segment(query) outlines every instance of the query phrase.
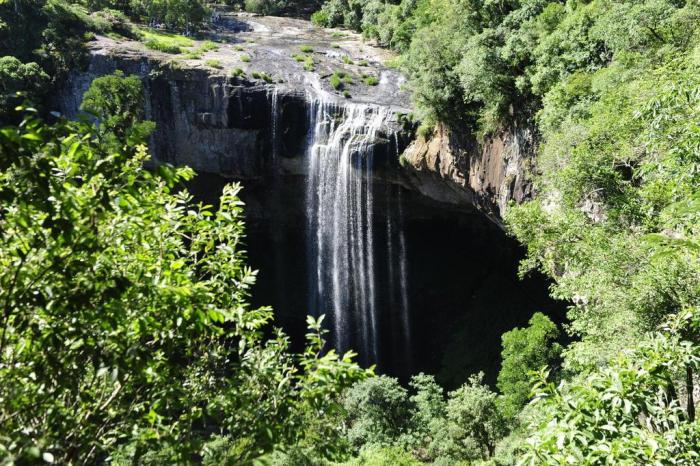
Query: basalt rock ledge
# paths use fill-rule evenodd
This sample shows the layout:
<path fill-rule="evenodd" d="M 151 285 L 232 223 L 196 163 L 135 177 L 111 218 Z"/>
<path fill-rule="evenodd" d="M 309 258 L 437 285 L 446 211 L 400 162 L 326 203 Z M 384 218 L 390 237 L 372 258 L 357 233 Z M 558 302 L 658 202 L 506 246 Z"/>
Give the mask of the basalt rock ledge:
<path fill-rule="evenodd" d="M 530 130 L 514 128 L 493 136 L 480 144 L 470 135 L 457 133 L 439 125 L 429 140 L 415 137 L 406 117 L 412 110 L 403 75 L 384 65 L 391 56 L 387 51 L 367 44 L 356 33 L 322 30 L 303 20 L 228 14 L 214 27 L 210 37 L 218 42 L 216 49 L 203 50 L 201 41 L 193 40 L 192 51 L 200 49 L 197 54 L 172 55 L 148 49 L 141 42 L 97 36 L 90 44 L 90 60 L 87 69 L 72 73 L 57 98 L 57 106 L 68 117 L 76 117 L 84 93 L 95 78 L 119 70 L 142 77 L 146 94 L 146 116 L 158 125 L 150 141 L 151 151 L 156 161 L 190 166 L 200 172 L 237 180 L 263 179 L 273 174 L 284 176 L 307 176 L 304 158 L 308 141 L 310 113 L 318 100 L 334 102 L 338 109 L 359 105 L 388 108 L 387 117 L 375 135 L 372 177 L 413 190 L 433 200 L 460 210 L 479 210 L 499 225 L 503 210 L 511 199 L 522 202 L 532 191 L 525 173 L 533 152 L 533 138 Z M 334 72 L 348 76 L 340 89 L 334 89 L 329 82 Z M 369 76 L 376 79 L 377 85 L 366 84 Z"/>

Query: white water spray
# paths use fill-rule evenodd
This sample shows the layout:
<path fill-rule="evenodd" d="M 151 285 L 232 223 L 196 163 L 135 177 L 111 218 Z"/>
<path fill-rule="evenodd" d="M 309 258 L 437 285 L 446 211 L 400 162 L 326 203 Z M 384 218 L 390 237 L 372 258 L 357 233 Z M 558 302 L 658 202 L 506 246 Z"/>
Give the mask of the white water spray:
<path fill-rule="evenodd" d="M 272 163 L 274 168 L 277 163 L 279 149 L 278 131 L 280 114 L 279 109 L 279 90 L 278 86 L 274 86 L 268 90 L 268 98 L 270 102 L 271 143 L 272 147 Z"/>
<path fill-rule="evenodd" d="M 408 302 L 404 281 L 406 277 L 405 243 L 399 222 L 398 228 L 391 226 L 393 214 L 387 212 L 386 240 L 388 247 L 387 264 L 376 265 L 374 214 L 375 202 L 372 177 L 374 150 L 379 132 L 385 128 L 390 112 L 388 108 L 362 104 L 349 104 L 339 105 L 329 98 L 311 100 L 310 115 L 311 129 L 308 140 L 308 160 L 307 210 L 309 238 L 309 262 L 311 266 L 312 311 L 329 315 L 333 328 L 332 336 L 337 350 L 357 349 L 365 362 L 378 362 L 380 358 L 380 321 L 377 291 L 378 275 L 383 271 L 389 275 L 388 280 L 383 281 L 382 292 L 390 297 L 386 304 L 400 305 L 402 315 L 406 315 Z M 406 316 L 402 323 L 403 345 L 406 341 L 408 320 Z M 396 271 L 399 275 L 401 291 L 394 288 Z M 392 299 L 397 290 L 400 299 Z M 399 230 L 395 240 L 393 230 Z M 398 248 L 391 246 L 398 241 Z"/>

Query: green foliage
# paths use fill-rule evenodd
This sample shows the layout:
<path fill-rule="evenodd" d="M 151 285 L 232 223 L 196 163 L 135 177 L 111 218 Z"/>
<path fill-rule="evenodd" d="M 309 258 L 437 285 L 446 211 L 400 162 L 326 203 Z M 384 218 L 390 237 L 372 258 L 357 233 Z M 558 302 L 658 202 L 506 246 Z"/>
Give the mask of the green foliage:
<path fill-rule="evenodd" d="M 493 455 L 497 441 L 505 435 L 507 431 L 505 419 L 499 409 L 496 393 L 492 392 L 483 382 L 483 373 L 470 377 L 467 383 L 457 390 L 450 393 L 446 411 L 448 442 L 449 446 L 447 450 L 448 456 L 457 451 L 461 452 L 462 456 L 454 459 L 474 459 L 481 458 L 486 459 Z M 444 444 L 439 446 L 438 450 L 444 448 Z M 445 452 L 441 451 L 441 457 Z"/>
<path fill-rule="evenodd" d="M 423 464 L 412 456 L 410 453 L 398 446 L 384 446 L 372 445 L 361 450 L 359 456 L 344 464 L 350 466 L 417 466 Z"/>
<path fill-rule="evenodd" d="M 208 59 L 204 61 L 204 65 L 217 69 L 222 69 L 223 67 L 220 60 L 216 59 Z"/>
<path fill-rule="evenodd" d="M 92 17 L 105 24 L 99 28 L 104 33 L 111 32 L 117 34 L 117 35 L 134 39 L 138 37 L 138 29 L 134 26 L 125 13 L 116 9 L 101 9 L 92 14 Z"/>
<path fill-rule="evenodd" d="M 159 51 L 172 54 L 177 54 L 182 53 L 184 47 L 192 47 L 196 44 L 190 39 L 180 35 L 167 33 L 159 31 L 142 29 L 140 32 L 141 39 L 148 48 Z M 201 50 L 202 53 L 207 50 Z"/>
<path fill-rule="evenodd" d="M 671 206 L 697 198 L 699 182 L 694 168 L 699 162 L 697 122 L 700 84 L 691 59 L 672 53 L 663 65 L 641 62 L 628 71 L 625 63 L 614 63 L 589 77 L 580 75 L 557 86 L 547 95 L 542 116 L 545 132 L 539 162 L 543 175 L 538 181 L 540 200 L 512 209 L 507 219 L 517 237 L 528 246 L 529 255 L 524 267 L 539 267 L 558 280 L 554 289 L 556 296 L 575 301 L 570 313 L 572 332 L 582 338 L 565 350 L 565 367 L 579 371 L 611 358 L 623 348 L 630 347 L 646 332 L 655 328 L 667 315 L 685 307 L 697 306 L 700 286 L 697 257 L 688 254 L 660 255 L 658 244 L 644 240 L 650 233 L 692 240 L 697 234 L 697 217 L 678 214 Z"/>
<path fill-rule="evenodd" d="M 421 452 L 427 452 L 437 433 L 445 427 L 446 405 L 444 391 L 435 381 L 434 377 L 420 373 L 412 377 L 409 383 L 412 393 L 409 399 L 411 403 L 411 429 L 406 442 L 414 452 L 420 452 L 418 456 L 426 459 L 427 455 Z"/>
<path fill-rule="evenodd" d="M 318 26 L 325 27 L 330 27 L 332 26 L 329 15 L 325 10 L 320 10 L 313 13 L 310 19 L 312 23 Z"/>
<path fill-rule="evenodd" d="M 309 71 L 314 71 L 315 67 L 315 62 L 312 54 L 313 49 L 307 46 L 302 46 L 304 54 L 295 54 L 291 56 L 298 62 L 303 63 L 304 70 Z"/>
<path fill-rule="evenodd" d="M 205 19 L 208 13 L 207 9 L 201 1 L 197 0 L 130 0 L 128 7 L 122 7 L 131 17 L 148 22 L 162 23 L 169 29 L 177 31 L 190 32 L 199 28 Z"/>
<path fill-rule="evenodd" d="M 693 403 L 693 376 L 700 366 L 700 346 L 682 337 L 690 332 L 696 336 L 699 328 L 696 314 L 690 312 L 674 318 L 660 330 L 644 340 L 637 348 L 619 355 L 609 367 L 595 371 L 585 378 L 559 387 L 545 381 L 546 373 L 541 374 L 535 404 L 545 415 L 527 443 L 527 451 L 520 465 L 555 464 L 668 464 L 691 465 L 700 462 L 700 424 L 695 419 Z M 683 387 L 686 395 L 692 395 L 683 404 L 676 384 L 681 380 L 686 382 Z"/>
<path fill-rule="evenodd" d="M 342 88 L 343 84 L 342 78 L 338 72 L 336 72 L 330 77 L 329 82 L 330 84 L 333 89 L 338 90 Z"/>
<path fill-rule="evenodd" d="M 274 80 L 271 76 L 264 72 L 254 71 L 250 75 L 255 79 L 259 79 L 265 81 L 266 83 L 270 83 L 274 82 Z"/>
<path fill-rule="evenodd" d="M 375 86 L 379 84 L 379 79 L 375 76 L 370 75 L 364 77 L 363 80 L 364 83 L 369 86 Z"/>
<path fill-rule="evenodd" d="M 14 57 L 10 56 L 0 57 L 0 121 L 5 121 L 10 117 L 11 111 L 25 99 L 34 102 L 40 101 L 45 91 L 45 87 L 50 79 L 37 63 L 31 62 L 26 64 Z M 23 95 L 17 96 L 18 91 Z"/>
<path fill-rule="evenodd" d="M 236 69 L 231 70 L 230 75 L 234 77 L 243 77 L 245 76 L 245 72 L 244 70 L 240 68 L 236 68 Z"/>
<path fill-rule="evenodd" d="M 353 83 L 352 78 L 347 72 L 341 70 L 337 70 L 329 77 L 329 82 L 331 86 L 334 90 L 343 90 L 345 85 Z"/>
<path fill-rule="evenodd" d="M 347 437 L 351 444 L 357 448 L 367 444 L 390 445 L 400 436 L 408 431 L 410 419 L 409 415 L 410 407 L 407 391 L 399 384 L 397 380 L 386 376 L 379 376 L 367 379 L 353 386 L 344 397 L 343 405 L 348 414 L 346 420 L 348 427 Z"/>
<path fill-rule="evenodd" d="M 142 120 L 144 113 L 144 104 L 143 87 L 138 76 L 134 75 L 125 77 L 120 70 L 113 74 L 96 78 L 83 96 L 83 101 L 80 108 L 98 118 L 100 122 L 100 130 L 104 137 L 112 141 L 122 141 L 131 146 L 140 143 L 154 130 L 155 126 L 152 122 Z"/>
<path fill-rule="evenodd" d="M 559 336 L 559 331 L 555 324 L 546 316 L 540 313 L 535 313 L 529 322 L 529 326 L 525 328 L 516 328 L 502 335 L 502 366 L 498 376 L 498 381 L 497 385 L 502 395 L 501 401 L 504 413 L 513 419 L 530 399 L 531 383 L 531 372 L 539 371 L 544 367 L 550 367 L 559 358 L 561 351 L 561 346 L 556 342 Z"/>
<path fill-rule="evenodd" d="M 432 136 L 435 130 L 435 126 L 426 122 L 422 122 L 416 131 L 418 136 L 425 140 L 429 140 Z"/>
<path fill-rule="evenodd" d="M 317 9 L 319 1 L 314 0 L 245 0 L 243 3 L 246 11 L 267 15 L 273 15 L 290 14 L 299 15 L 301 12 L 306 11 L 310 8 Z"/>
<path fill-rule="evenodd" d="M 410 465 L 416 459 L 437 464 L 449 464 L 490 458 L 494 454 L 496 442 L 507 433 L 507 425 L 499 408 L 498 395 L 482 384 L 483 374 L 474 376 L 462 387 L 445 397 L 442 389 L 431 376 L 419 374 L 411 378 L 409 391 L 400 386 L 396 380 L 385 376 L 368 379 L 353 386 L 347 393 L 344 403 L 346 413 L 347 438 L 359 454 L 357 461 L 374 461 L 378 464 L 384 464 L 397 454 L 397 461 L 405 461 Z M 410 452 L 411 456 L 401 452 Z"/>
<path fill-rule="evenodd" d="M 325 353 L 321 322 L 310 319 L 306 350 L 297 356 L 288 352 L 288 337 L 268 327 L 273 315 L 268 308 L 252 309 L 247 302 L 249 290 L 255 281 L 255 272 L 246 266 L 241 245 L 244 235 L 238 185 L 225 187 L 218 210 L 196 203 L 179 185 L 194 176 L 192 170 L 160 166 L 153 174 L 141 168 L 147 157 L 145 146 L 130 147 L 123 138 L 137 139 L 137 115 L 130 110 L 133 102 L 117 95 L 118 91 L 135 98 L 135 81 L 112 75 L 95 84 L 84 105 L 102 117 L 99 131 L 87 124 L 62 121 L 50 126 L 31 116 L 20 126 L 0 130 L 0 246 L 0 301 L 3 305 L 0 326 L 0 456 L 13 463 L 33 462 L 38 458 L 64 465 L 102 462 L 112 453 L 127 463 L 187 463 L 208 442 L 232 439 L 226 455 L 234 463 L 249 461 L 280 445 L 315 444 L 318 454 L 330 457 L 344 448 L 332 415 L 341 412 L 340 391 L 367 374 L 351 361 L 352 354 Z"/>

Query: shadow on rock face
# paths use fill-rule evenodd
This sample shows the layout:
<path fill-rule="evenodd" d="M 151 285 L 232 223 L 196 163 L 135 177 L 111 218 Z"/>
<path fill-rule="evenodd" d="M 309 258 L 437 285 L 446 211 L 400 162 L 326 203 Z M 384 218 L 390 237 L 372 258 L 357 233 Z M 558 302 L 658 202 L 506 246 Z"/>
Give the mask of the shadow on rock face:
<path fill-rule="evenodd" d="M 542 277 L 533 276 L 521 281 L 517 276 L 517 264 L 522 255 L 521 247 L 480 213 L 460 211 L 451 206 L 436 203 L 418 194 L 402 190 L 403 222 L 407 270 L 402 278 L 399 269 L 388 275 L 386 258 L 391 248 L 384 242 L 387 216 L 394 208 L 395 197 L 384 196 L 388 186 L 378 182 L 374 187 L 375 195 L 374 219 L 375 249 L 378 282 L 376 287 L 379 315 L 380 356 L 376 362 L 360 355 L 360 361 L 377 363 L 379 372 L 396 376 L 404 380 L 421 371 L 437 375 L 440 382 L 451 388 L 458 386 L 472 373 L 485 371 L 488 383 L 494 383 L 500 364 L 501 334 L 517 326 L 524 326 L 535 311 L 545 312 L 558 322 L 563 319 L 564 305 L 548 298 L 548 284 Z M 242 197 L 245 203 L 247 231 L 246 247 L 251 266 L 259 270 L 258 282 L 253 289 L 253 305 L 271 305 L 275 310 L 276 322 L 290 334 L 295 349 L 302 349 L 306 314 L 311 313 L 309 257 L 304 177 L 298 176 L 245 182 Z M 226 180 L 212 175 L 202 175 L 190 186 L 195 196 L 212 203 Z M 410 327 L 410 344 L 400 337 L 401 327 L 400 297 L 390 294 L 395 285 L 388 281 L 406 279 Z"/>

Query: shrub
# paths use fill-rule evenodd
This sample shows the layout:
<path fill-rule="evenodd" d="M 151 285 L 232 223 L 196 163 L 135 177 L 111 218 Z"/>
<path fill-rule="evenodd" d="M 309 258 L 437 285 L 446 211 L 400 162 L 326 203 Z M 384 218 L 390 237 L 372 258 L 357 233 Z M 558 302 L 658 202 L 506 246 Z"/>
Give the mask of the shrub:
<path fill-rule="evenodd" d="M 172 44 L 165 43 L 154 39 L 152 39 L 145 42 L 146 47 L 150 49 L 166 53 L 173 54 L 178 54 L 182 51 L 180 47 L 176 45 Z"/>
<path fill-rule="evenodd" d="M 23 63 L 17 58 L 10 56 L 0 57 L 0 121 L 9 116 L 16 105 L 20 104 L 22 99 L 28 99 L 33 102 L 39 100 L 43 97 L 45 90 L 45 86 L 49 83 L 49 78 L 37 63 L 32 62 L 28 63 Z M 15 94 L 20 91 L 25 94 L 19 97 Z"/>
<path fill-rule="evenodd" d="M 379 84 L 379 79 L 375 76 L 373 76 L 369 75 L 371 76 L 366 76 L 363 80 L 366 85 L 371 86 L 375 86 Z"/>
<path fill-rule="evenodd" d="M 502 335 L 502 366 L 498 376 L 497 385 L 502 394 L 502 402 L 505 413 L 513 418 L 530 399 L 531 379 L 530 373 L 551 365 L 561 355 L 561 347 L 556 341 L 559 336 L 559 331 L 556 325 L 546 316 L 540 313 L 535 313 L 529 322 L 529 326 L 525 328 L 516 328 Z"/>
<path fill-rule="evenodd" d="M 463 457 L 458 459 L 487 459 L 493 455 L 497 443 L 507 432 L 505 419 L 499 408 L 497 401 L 497 394 L 491 391 L 483 382 L 483 373 L 469 377 L 468 382 L 458 389 L 450 393 L 447 405 L 446 416 L 449 424 L 445 430 L 454 444 L 468 447 L 463 453 Z"/>
<path fill-rule="evenodd" d="M 417 130 L 417 135 L 423 139 L 427 140 L 431 139 L 435 128 L 434 124 L 431 124 L 427 122 L 422 122 Z"/>
<path fill-rule="evenodd" d="M 105 21 L 107 27 L 101 28 L 103 33 L 109 30 L 122 36 L 134 39 L 138 38 L 138 30 L 131 22 L 124 13 L 118 10 L 110 9 L 103 9 L 92 14 L 92 16 Z"/>
<path fill-rule="evenodd" d="M 273 15 L 278 13 L 282 11 L 285 2 L 282 0 L 245 0 L 244 7 L 246 11 L 266 15 Z"/>
<path fill-rule="evenodd" d="M 338 90 L 342 89 L 343 85 L 343 80 L 341 76 L 338 72 L 335 72 L 330 78 L 330 84 L 333 89 Z"/>
<path fill-rule="evenodd" d="M 300 48 L 301 52 L 306 53 L 313 53 L 314 51 L 313 47 L 309 45 L 302 45 L 298 48 Z"/>
<path fill-rule="evenodd" d="M 204 62 L 207 66 L 218 69 L 222 69 L 222 66 L 220 60 L 214 59 L 209 59 Z"/>
<path fill-rule="evenodd" d="M 247 63 L 251 61 L 251 59 L 250 55 L 244 54 L 243 53 L 240 57 L 240 60 L 243 62 Z"/>
<path fill-rule="evenodd" d="M 252 71 L 251 76 L 255 79 L 259 79 L 263 80 L 267 83 L 271 83 L 274 81 L 272 77 L 266 73 L 264 72 L 256 71 Z"/>
<path fill-rule="evenodd" d="M 203 52 L 215 51 L 219 49 L 220 48 L 219 44 L 216 43 L 210 40 L 206 40 L 197 48 Z"/>
<path fill-rule="evenodd" d="M 356 384 L 348 390 L 343 401 L 343 406 L 347 413 L 348 432 L 347 436 L 352 445 L 359 449 L 363 445 L 373 444 L 392 445 L 400 435 L 408 431 L 410 424 L 410 405 L 407 392 L 396 379 L 385 376 L 379 376 L 368 379 Z"/>
<path fill-rule="evenodd" d="M 330 18 L 327 12 L 323 10 L 319 10 L 311 15 L 311 22 L 316 25 L 322 27 L 331 27 Z"/>

